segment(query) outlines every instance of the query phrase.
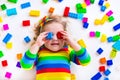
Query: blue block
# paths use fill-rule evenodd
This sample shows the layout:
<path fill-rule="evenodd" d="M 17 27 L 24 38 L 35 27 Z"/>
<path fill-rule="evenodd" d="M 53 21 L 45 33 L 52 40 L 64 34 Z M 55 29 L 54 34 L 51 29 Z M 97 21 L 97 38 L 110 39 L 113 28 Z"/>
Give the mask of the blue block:
<path fill-rule="evenodd" d="M 46 37 L 47 40 L 51 40 L 53 37 L 53 33 L 51 32 L 50 31 Z"/>
<path fill-rule="evenodd" d="M 102 76 L 102 75 L 99 71 L 98 73 L 94 75 L 91 79 L 92 80 L 99 80 Z"/>
<path fill-rule="evenodd" d="M 77 19 L 78 18 L 78 14 L 70 12 L 69 12 L 68 16 L 72 18 L 73 18 Z"/>
<path fill-rule="evenodd" d="M 113 42 L 113 38 L 112 37 L 108 37 L 107 40 L 109 42 Z"/>
<path fill-rule="evenodd" d="M 101 11 L 105 12 L 104 11 L 106 10 L 106 6 L 101 6 Z"/>
<path fill-rule="evenodd" d="M 104 78 L 104 80 L 109 80 L 109 78 Z"/>
<path fill-rule="evenodd" d="M 113 48 L 119 51 L 120 51 L 120 40 L 116 42 L 112 45 Z"/>
<path fill-rule="evenodd" d="M 97 51 L 98 54 L 101 54 L 103 51 L 102 47 L 101 49 L 100 47 Z"/>
<path fill-rule="evenodd" d="M 84 15 L 80 13 L 78 15 L 78 19 L 82 20 Z"/>
<path fill-rule="evenodd" d="M 21 7 L 22 9 L 27 8 L 31 6 L 30 2 L 26 2 L 26 3 L 21 4 Z"/>
<path fill-rule="evenodd" d="M 12 9 L 7 9 L 6 12 L 7 16 L 17 15 L 17 13 L 16 8 L 10 8 Z"/>
<path fill-rule="evenodd" d="M 24 39 L 25 42 L 28 43 L 32 40 L 28 37 L 30 36 L 26 36 Z"/>
<path fill-rule="evenodd" d="M 107 76 L 112 72 L 108 69 L 105 71 L 104 70 L 104 74 Z"/>
<path fill-rule="evenodd" d="M 120 23 L 116 25 L 113 27 L 113 30 L 116 31 L 119 29 L 120 29 Z"/>
<path fill-rule="evenodd" d="M 107 60 L 107 65 L 109 66 L 113 65 L 113 61 L 111 60 Z"/>
<path fill-rule="evenodd" d="M 88 28 L 89 24 L 90 23 L 84 22 L 83 25 L 84 28 Z"/>
<path fill-rule="evenodd" d="M 99 1 L 98 5 L 102 6 L 104 2 L 104 0 L 99 0 Z"/>
<path fill-rule="evenodd" d="M 6 33 L 8 34 L 4 37 L 3 42 L 6 43 L 12 38 L 12 35 L 10 33 Z"/>
<path fill-rule="evenodd" d="M 62 2 L 64 0 L 59 0 L 57 1 Z"/>

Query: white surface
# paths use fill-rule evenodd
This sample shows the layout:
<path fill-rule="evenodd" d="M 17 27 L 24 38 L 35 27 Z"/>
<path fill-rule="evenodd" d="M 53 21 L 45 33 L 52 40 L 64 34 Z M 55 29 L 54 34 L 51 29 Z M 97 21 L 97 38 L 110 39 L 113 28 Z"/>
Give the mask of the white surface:
<path fill-rule="evenodd" d="M 10 17 L 6 16 L 6 11 L 4 11 L 0 10 L 0 16 L 4 17 L 3 18 L 3 23 L 0 23 L 0 51 L 1 49 L 4 53 L 4 57 L 0 58 L 0 63 L 2 60 L 7 60 L 8 62 L 8 66 L 6 67 L 2 67 L 1 63 L 0 64 L 0 80 L 8 80 L 4 77 L 6 72 L 7 71 L 12 73 L 12 76 L 10 80 L 35 80 L 35 69 L 28 71 L 26 71 L 22 69 L 17 68 L 16 65 L 17 61 L 16 56 L 17 53 L 24 53 L 29 48 L 31 43 L 27 44 L 23 40 L 25 36 L 29 36 L 32 40 L 33 36 L 33 27 L 36 22 L 41 18 L 47 14 L 50 7 L 54 7 L 55 9 L 54 14 L 64 15 L 63 14 L 64 8 L 65 6 L 69 6 L 70 8 L 70 12 L 76 12 L 75 8 L 75 4 L 79 2 L 83 3 L 83 0 L 62 0 L 64 1 L 60 3 L 55 0 L 51 0 L 46 4 L 42 4 L 41 1 L 43 0 L 19 0 L 17 4 L 11 3 L 6 0 L 0 0 L 0 5 L 4 3 L 6 4 L 8 9 L 12 8 L 16 8 L 17 10 L 17 15 L 11 16 Z M 113 43 L 108 43 L 106 42 L 102 43 L 100 42 L 100 38 L 90 38 L 89 36 L 89 32 L 92 31 L 100 31 L 103 35 L 103 33 L 107 35 L 108 36 L 112 36 L 117 34 L 120 33 L 120 30 L 119 30 L 115 32 L 112 30 L 113 26 L 120 22 L 120 11 L 119 13 L 120 7 L 119 5 L 120 1 L 118 0 L 108 0 L 108 1 L 111 5 L 105 12 L 101 12 L 100 9 L 100 7 L 98 5 L 98 0 L 96 0 L 95 3 L 87 7 L 87 14 L 85 14 L 85 17 L 88 17 L 89 27 L 88 29 L 84 29 L 82 26 L 82 25 L 81 21 L 74 19 L 68 18 L 69 22 L 70 20 L 70 24 L 69 26 L 73 35 L 73 37 L 77 40 L 82 38 L 85 42 L 87 46 L 87 48 L 90 54 L 92 59 L 90 64 L 89 65 L 84 67 L 82 66 L 78 66 L 74 64 L 71 65 L 71 69 L 72 73 L 76 74 L 77 79 L 75 80 L 90 80 L 90 78 L 98 72 L 98 67 L 100 66 L 99 61 L 100 58 L 102 57 L 106 57 L 107 60 L 110 60 L 109 55 L 112 48 L 113 47 L 111 47 Z M 118 51 L 117 56 L 113 61 L 113 65 L 110 67 L 106 67 L 110 69 L 111 73 L 108 77 L 109 77 L 110 80 L 120 80 L 120 61 L 119 63 L 120 51 L 119 53 Z M 94 21 L 96 18 L 101 19 L 104 14 L 111 9 L 114 13 L 113 15 L 115 19 L 112 23 L 107 22 L 103 25 L 97 26 L 94 25 Z M 13 36 L 11 40 L 9 41 L 13 43 L 13 48 L 11 49 L 7 49 L 2 41 L 4 37 L 7 33 L 11 33 Z M 38 10 L 41 12 L 40 17 L 30 17 L 29 15 L 29 11 L 33 9 Z M 20 6 L 20 4 L 27 2 L 31 2 L 31 7 L 25 9 L 21 9 Z M 21 24 L 23 20 L 29 20 L 31 21 L 31 25 L 28 27 L 22 27 L 22 24 Z M 104 52 L 100 55 L 96 55 L 96 50 L 100 47 L 104 49 Z M 10 29 L 6 31 L 3 31 L 2 29 L 2 25 L 8 23 Z M 103 74 L 103 78 L 102 76 L 101 80 L 105 77 Z"/>

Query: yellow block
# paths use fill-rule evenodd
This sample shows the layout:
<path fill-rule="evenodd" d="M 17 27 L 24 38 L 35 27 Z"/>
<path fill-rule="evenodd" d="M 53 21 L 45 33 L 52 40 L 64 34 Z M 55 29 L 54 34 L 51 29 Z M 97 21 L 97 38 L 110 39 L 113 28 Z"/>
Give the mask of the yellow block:
<path fill-rule="evenodd" d="M 4 22 L 3 21 L 2 17 L 0 15 L 0 23 Z"/>
<path fill-rule="evenodd" d="M 101 42 L 105 42 L 107 39 L 107 38 L 106 34 L 102 34 L 101 38 L 100 39 Z"/>
<path fill-rule="evenodd" d="M 6 44 L 6 48 L 11 49 L 12 47 L 12 42 L 9 42 Z"/>
<path fill-rule="evenodd" d="M 81 4 L 82 6 L 82 8 L 86 8 L 87 6 L 85 2 Z"/>
<path fill-rule="evenodd" d="M 99 19 L 95 19 L 94 23 L 95 25 L 99 25 L 100 24 L 100 20 Z"/>
<path fill-rule="evenodd" d="M 101 20 L 100 23 L 103 24 L 108 20 L 108 16 L 106 15 L 104 15 Z"/>
<path fill-rule="evenodd" d="M 111 5 L 107 2 L 108 3 L 105 3 L 106 8 L 109 8 L 110 6 Z"/>
<path fill-rule="evenodd" d="M 37 16 L 35 17 L 40 16 L 40 11 L 38 10 L 31 10 L 29 13 L 30 16 Z"/>
<path fill-rule="evenodd" d="M 79 45 L 85 48 L 86 48 L 86 45 L 83 39 L 80 39 L 78 42 Z"/>

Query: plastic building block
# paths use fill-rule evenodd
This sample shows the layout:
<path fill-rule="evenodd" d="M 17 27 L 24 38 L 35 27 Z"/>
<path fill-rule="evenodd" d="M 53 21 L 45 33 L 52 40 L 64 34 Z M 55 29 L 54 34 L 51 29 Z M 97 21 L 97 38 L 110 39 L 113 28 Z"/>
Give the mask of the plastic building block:
<path fill-rule="evenodd" d="M 3 68 L 4 67 L 8 66 L 7 60 L 3 60 L 2 63 Z"/>
<path fill-rule="evenodd" d="M 107 76 L 112 72 L 108 69 L 105 71 L 104 70 L 104 74 Z"/>
<path fill-rule="evenodd" d="M 113 30 L 116 31 L 119 29 L 120 29 L 120 23 L 119 23 L 113 27 Z"/>
<path fill-rule="evenodd" d="M 100 39 L 101 42 L 103 42 L 107 41 L 107 37 L 106 34 L 102 34 L 101 38 Z"/>
<path fill-rule="evenodd" d="M 120 38 L 120 36 L 119 35 L 115 35 L 114 37 L 113 35 L 113 42 L 115 42 L 119 40 Z"/>
<path fill-rule="evenodd" d="M 99 69 L 100 72 L 104 72 L 105 70 L 105 66 L 100 66 Z"/>
<path fill-rule="evenodd" d="M 50 6 L 49 13 L 53 13 L 54 12 L 54 8 L 52 6 L 51 8 Z"/>
<path fill-rule="evenodd" d="M 7 7 L 4 3 L 3 5 L 2 3 L 1 8 L 3 10 L 7 9 Z"/>
<path fill-rule="evenodd" d="M 79 13 L 78 15 L 78 19 L 82 20 L 83 18 L 83 14 Z"/>
<path fill-rule="evenodd" d="M 88 22 L 88 18 L 87 17 L 83 17 L 82 22 L 85 23 L 83 22 Z"/>
<path fill-rule="evenodd" d="M 12 38 L 12 35 L 10 33 L 6 33 L 8 34 L 4 37 L 3 42 L 6 43 Z"/>
<path fill-rule="evenodd" d="M 47 4 L 49 0 L 42 0 L 42 2 L 46 4 L 46 2 Z"/>
<path fill-rule="evenodd" d="M 87 4 L 85 2 L 81 4 L 82 8 L 86 8 L 87 6 Z"/>
<path fill-rule="evenodd" d="M 106 14 L 107 16 L 111 16 L 113 14 L 112 10 L 109 10 Z"/>
<path fill-rule="evenodd" d="M 117 50 L 116 49 L 112 49 L 110 53 L 110 58 L 113 59 L 115 58 L 117 54 Z"/>
<path fill-rule="evenodd" d="M 31 6 L 30 2 L 28 2 L 21 4 L 21 7 L 22 9 L 26 8 L 31 7 Z"/>
<path fill-rule="evenodd" d="M 24 20 L 22 23 L 23 26 L 30 26 L 30 20 Z"/>
<path fill-rule="evenodd" d="M 111 22 L 114 21 L 114 17 L 112 16 L 111 15 L 108 19 L 110 23 Z"/>
<path fill-rule="evenodd" d="M 100 23 L 101 24 L 103 25 L 107 20 L 108 22 L 108 16 L 106 15 L 104 15 L 101 20 Z"/>
<path fill-rule="evenodd" d="M 99 1 L 98 5 L 102 6 L 104 4 L 104 0 L 99 0 Z"/>
<path fill-rule="evenodd" d="M 0 51 L 0 57 L 1 59 L 4 55 L 2 51 Z"/>
<path fill-rule="evenodd" d="M 96 30 L 95 35 L 98 39 L 100 37 L 100 33 L 101 32 L 97 31 Z"/>
<path fill-rule="evenodd" d="M 81 3 L 77 3 L 76 5 L 76 9 L 78 9 L 82 8 L 82 7 Z"/>
<path fill-rule="evenodd" d="M 12 74 L 13 73 L 7 72 L 6 71 L 5 77 L 9 79 L 11 78 Z"/>
<path fill-rule="evenodd" d="M 8 49 L 11 49 L 12 47 L 12 42 L 8 42 L 6 45 L 7 50 Z"/>
<path fill-rule="evenodd" d="M 89 24 L 88 22 L 84 22 L 83 24 L 83 28 L 88 28 Z"/>
<path fill-rule="evenodd" d="M 63 36 L 64 35 L 60 32 L 57 33 L 57 38 L 59 39 L 63 39 L 62 35 Z"/>
<path fill-rule="evenodd" d="M 92 80 L 99 80 L 102 76 L 102 75 L 99 71 L 98 73 L 94 75 L 91 79 Z"/>
<path fill-rule="evenodd" d="M 100 47 L 97 51 L 98 54 L 101 54 L 103 51 L 102 47 L 101 49 Z"/>
<path fill-rule="evenodd" d="M 66 17 L 68 17 L 69 13 L 70 7 L 65 7 L 63 16 Z"/>
<path fill-rule="evenodd" d="M 64 0 L 59 0 L 57 1 L 62 2 Z"/>
<path fill-rule="evenodd" d="M 90 0 L 84 0 L 84 1 L 88 7 L 91 3 Z"/>
<path fill-rule="evenodd" d="M 16 3 L 19 1 L 17 0 L 8 0 L 9 2 Z"/>
<path fill-rule="evenodd" d="M 21 68 L 20 62 L 17 62 L 16 67 Z"/>
<path fill-rule="evenodd" d="M 79 16 L 75 13 L 69 12 L 68 16 L 72 18 L 73 18 L 77 19 L 78 17 Z"/>
<path fill-rule="evenodd" d="M 116 42 L 112 45 L 113 48 L 119 51 L 120 51 L 120 40 Z"/>
<path fill-rule="evenodd" d="M 86 45 L 83 39 L 79 39 L 81 40 L 78 40 L 78 44 L 82 47 L 86 48 Z"/>
<path fill-rule="evenodd" d="M 90 37 L 95 37 L 95 32 L 93 31 L 92 30 L 89 34 Z"/>
<path fill-rule="evenodd" d="M 104 78 L 104 80 L 109 80 L 109 78 Z"/>
<path fill-rule="evenodd" d="M 47 40 L 51 40 L 52 39 L 54 34 L 51 32 L 50 31 L 46 37 Z"/>
<path fill-rule="evenodd" d="M 109 42 L 113 42 L 113 37 L 108 37 L 107 40 Z"/>
<path fill-rule="evenodd" d="M 102 59 L 101 57 L 99 61 L 101 64 L 105 64 L 106 62 L 106 58 L 104 57 Z"/>
<path fill-rule="evenodd" d="M 90 0 L 90 3 L 94 4 L 95 0 Z"/>
<path fill-rule="evenodd" d="M 7 9 L 6 12 L 7 16 L 17 15 L 17 11 L 16 8 L 10 8 L 12 9 Z"/>
<path fill-rule="evenodd" d="M 96 19 L 95 18 L 94 24 L 97 25 L 101 24 L 100 21 L 102 20 Z"/>
<path fill-rule="evenodd" d="M 0 15 L 0 23 L 4 22 L 3 21 L 2 17 Z"/>
<path fill-rule="evenodd" d="M 109 66 L 113 65 L 113 61 L 111 60 L 107 60 L 107 65 Z"/>
<path fill-rule="evenodd" d="M 35 16 L 36 17 L 40 16 L 40 11 L 38 10 L 31 10 L 29 13 L 30 16 Z"/>
<path fill-rule="evenodd" d="M 32 40 L 28 37 L 30 36 L 26 36 L 24 39 L 25 42 L 28 43 Z"/>
<path fill-rule="evenodd" d="M 110 5 L 107 1 L 107 3 L 105 3 L 105 7 L 108 8 L 110 7 Z"/>
<path fill-rule="evenodd" d="M 101 6 L 101 10 L 103 13 L 106 9 L 106 6 Z"/>
<path fill-rule="evenodd" d="M 22 58 L 22 53 L 20 53 L 15 56 L 17 56 L 17 60 L 21 60 Z"/>
<path fill-rule="evenodd" d="M 4 24 L 3 26 L 3 30 L 9 30 L 9 28 L 8 24 Z"/>

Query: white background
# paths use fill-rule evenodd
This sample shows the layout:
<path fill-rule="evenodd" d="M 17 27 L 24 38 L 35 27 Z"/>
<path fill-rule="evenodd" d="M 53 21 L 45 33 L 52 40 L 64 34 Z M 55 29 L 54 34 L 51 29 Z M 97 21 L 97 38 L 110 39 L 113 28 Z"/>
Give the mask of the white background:
<path fill-rule="evenodd" d="M 60 3 L 55 0 L 48 0 L 50 1 L 46 4 L 43 4 L 41 1 L 43 0 L 18 0 L 17 4 L 11 3 L 6 0 L 0 0 L 0 5 L 5 3 L 8 9 L 12 8 L 16 8 L 17 10 L 17 15 L 11 16 L 8 17 L 6 14 L 6 10 L 2 11 L 1 9 L 0 12 L 0 16 L 2 16 L 4 22 L 0 23 L 0 50 L 2 50 L 4 54 L 4 57 L 0 58 L 0 80 L 8 80 L 4 77 L 6 72 L 11 72 L 12 74 L 12 76 L 10 80 L 35 80 L 35 69 L 28 71 L 18 68 L 16 66 L 17 61 L 16 54 L 21 53 L 25 54 L 24 53 L 30 46 L 32 42 L 32 41 L 29 43 L 25 43 L 24 41 L 24 37 L 29 36 L 31 39 L 32 40 L 34 34 L 33 33 L 33 27 L 36 22 L 38 22 L 39 19 L 48 14 L 48 11 L 50 7 L 54 7 L 55 9 L 54 13 L 53 14 L 63 15 L 64 8 L 67 6 L 70 7 L 70 12 L 72 12 L 76 13 L 75 6 L 75 4 L 81 2 L 82 4 L 84 0 L 62 0 L 64 1 Z M 106 57 L 107 60 L 111 59 L 109 57 L 110 52 L 112 49 L 112 45 L 113 43 L 104 42 L 100 42 L 100 38 L 90 38 L 89 36 L 89 32 L 92 31 L 100 31 L 102 35 L 103 33 L 107 35 L 108 36 L 112 36 L 120 33 L 120 30 L 116 31 L 116 32 L 112 29 L 114 25 L 118 24 L 120 21 L 120 7 L 119 5 L 120 1 L 118 0 L 108 0 L 111 6 L 104 12 L 101 12 L 100 10 L 100 6 L 98 6 L 98 0 L 95 0 L 95 3 L 87 7 L 87 13 L 83 16 L 88 17 L 89 27 L 88 29 L 84 29 L 82 26 L 82 22 L 80 20 L 69 18 L 68 19 L 70 23 L 69 24 L 69 32 L 72 33 L 73 37 L 77 40 L 79 39 L 83 39 L 85 42 L 87 46 L 87 49 L 91 56 L 91 63 L 87 66 L 79 66 L 72 63 L 71 65 L 71 69 L 72 73 L 76 74 L 76 80 L 90 80 L 91 77 L 95 75 L 98 71 L 99 66 L 101 66 L 100 62 L 99 64 L 99 59 L 102 57 Z M 113 65 L 109 67 L 106 66 L 106 68 L 110 69 L 111 73 L 108 77 L 109 79 L 110 80 L 120 80 L 120 64 L 119 60 L 120 56 L 120 52 L 117 52 L 117 55 L 115 59 L 113 59 Z M 103 25 L 96 26 L 94 25 L 94 21 L 96 18 L 101 19 L 104 14 L 109 11 L 110 10 L 114 11 L 113 12 L 113 15 L 115 19 L 113 22 L 107 22 Z M 12 34 L 12 37 L 10 41 L 8 41 L 13 43 L 13 45 L 12 49 L 7 49 L 5 45 L 2 41 L 5 36 L 8 33 Z M 38 17 L 30 17 L 29 15 L 29 11 L 33 9 L 38 10 L 40 10 L 40 16 Z M 26 3 L 24 2 L 29 2 L 31 3 L 31 7 L 25 9 L 21 9 L 20 6 L 22 3 Z M 22 21 L 25 20 L 30 20 L 31 22 L 30 26 L 28 27 L 22 27 Z M 104 51 L 101 55 L 97 55 L 96 50 L 100 47 L 105 50 Z M 9 30 L 5 31 L 2 30 L 3 23 L 4 24 L 8 24 L 9 26 Z M 2 67 L 1 62 L 1 61 L 6 60 L 8 61 L 8 66 L 6 67 Z M 105 76 L 106 75 L 102 75 L 102 78 L 99 80 L 103 80 Z"/>

